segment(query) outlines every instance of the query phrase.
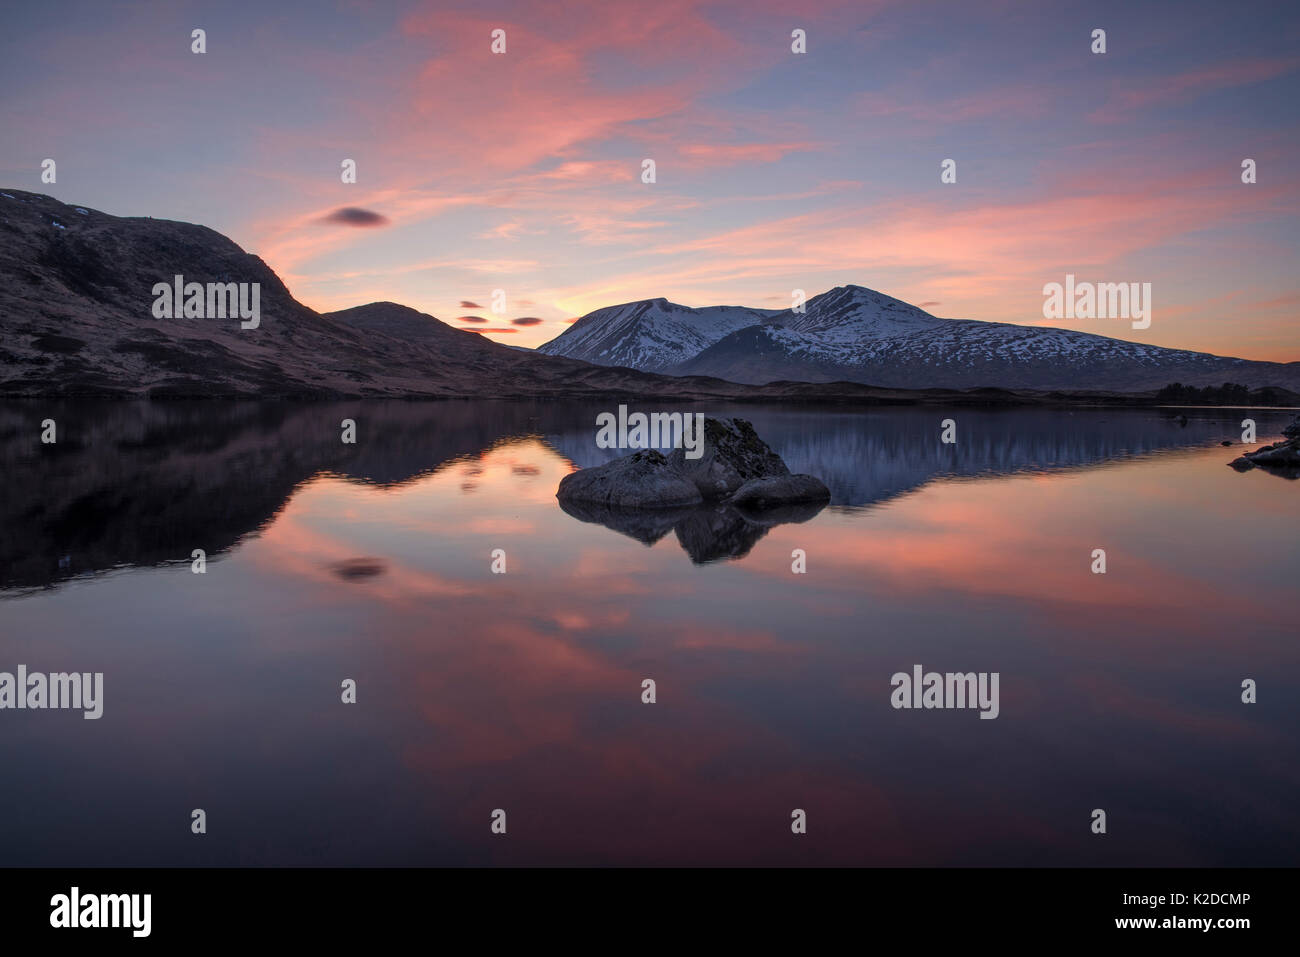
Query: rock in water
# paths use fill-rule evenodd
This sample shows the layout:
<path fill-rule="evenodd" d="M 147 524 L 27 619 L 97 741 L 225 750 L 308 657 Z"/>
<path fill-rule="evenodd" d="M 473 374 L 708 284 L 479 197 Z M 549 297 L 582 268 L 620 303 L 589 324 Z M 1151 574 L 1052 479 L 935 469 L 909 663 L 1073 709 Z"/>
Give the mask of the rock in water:
<path fill-rule="evenodd" d="M 665 456 L 656 449 L 642 450 L 600 466 L 584 469 L 566 476 L 561 480 L 556 496 L 563 500 L 588 503 L 615 508 L 668 508 L 701 503 L 702 497 L 695 484 L 674 470 Z"/>
<path fill-rule="evenodd" d="M 667 457 L 655 450 L 642 450 L 609 463 L 565 476 L 556 492 L 565 510 L 582 518 L 580 504 L 610 509 L 661 508 L 724 501 L 739 508 L 754 510 L 829 502 L 831 493 L 819 479 L 809 475 L 792 475 L 782 459 L 757 435 L 751 423 L 742 419 L 704 419 L 702 456 L 687 459 L 684 448 L 677 448 Z M 611 524 L 606 514 L 601 524 Z"/>
<path fill-rule="evenodd" d="M 1289 442 L 1281 442 L 1253 453 L 1247 453 L 1246 457 L 1255 465 L 1285 468 L 1293 468 L 1300 467 L 1300 442 L 1293 440 Z"/>
<path fill-rule="evenodd" d="M 735 506 L 761 509 L 790 504 L 825 502 L 830 501 L 830 491 L 820 480 L 810 475 L 798 474 L 751 479 L 742 485 L 728 501 Z"/>
<path fill-rule="evenodd" d="M 751 479 L 788 476 L 790 471 L 783 461 L 756 433 L 751 423 L 742 419 L 721 419 L 705 418 L 703 455 L 696 459 L 687 458 L 685 448 L 675 448 L 668 458 L 669 464 L 680 474 L 692 481 L 706 500 L 718 500 L 728 497 Z"/>
<path fill-rule="evenodd" d="M 1254 452 L 1247 453 L 1228 464 L 1240 473 L 1258 467 L 1289 478 L 1300 477 L 1300 417 L 1283 429 L 1284 440 L 1276 443 L 1264 446 Z"/>

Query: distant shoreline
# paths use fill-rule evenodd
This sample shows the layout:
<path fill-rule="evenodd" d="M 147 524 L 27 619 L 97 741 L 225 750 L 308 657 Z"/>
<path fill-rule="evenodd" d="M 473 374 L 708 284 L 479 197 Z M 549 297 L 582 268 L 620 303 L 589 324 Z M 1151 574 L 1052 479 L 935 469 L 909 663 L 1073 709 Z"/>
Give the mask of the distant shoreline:
<path fill-rule="evenodd" d="M 1285 411 L 1300 411 L 1300 397 L 1293 394 L 1288 405 L 1263 401 L 1245 404 L 1166 402 L 1153 396 L 1094 393 L 1041 393 L 983 389 L 961 392 L 941 390 L 876 390 L 852 384 L 852 391 L 863 390 L 864 395 L 833 391 L 792 394 L 788 392 L 764 393 L 759 386 L 735 393 L 723 391 L 661 395 L 612 390 L 559 395 L 552 393 L 521 393 L 510 395 L 415 395 L 405 396 L 307 393 L 274 395 L 177 393 L 139 394 L 91 392 L 77 393 L 26 393 L 0 394 L 0 403 L 21 403 L 59 401 L 165 402 L 251 402 L 316 403 L 372 401 L 395 402 L 628 402 L 674 404 L 709 402 L 761 405 L 817 406 L 850 408 L 917 407 L 1120 409 L 1195 409 Z"/>

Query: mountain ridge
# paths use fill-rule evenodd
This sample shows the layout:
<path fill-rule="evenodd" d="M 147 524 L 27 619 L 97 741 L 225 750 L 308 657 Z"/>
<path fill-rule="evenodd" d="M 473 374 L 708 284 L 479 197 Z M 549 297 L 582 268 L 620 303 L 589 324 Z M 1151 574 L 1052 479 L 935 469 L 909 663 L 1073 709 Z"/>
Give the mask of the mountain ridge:
<path fill-rule="evenodd" d="M 835 362 L 797 352 L 851 347 L 855 301 L 875 302 L 881 323 L 950 323 L 901 302 L 860 287 L 840 287 L 814 299 L 797 329 L 782 324 L 789 310 L 681 306 L 662 298 L 606 307 L 573 324 L 598 361 L 505 345 L 398 303 L 382 301 L 321 314 L 300 303 L 265 261 L 208 227 L 171 220 L 115 216 L 10 187 L 0 195 L 0 396 L 218 397 L 635 398 L 650 400 L 832 401 L 872 404 L 999 404 L 1151 401 L 1151 396 L 1116 395 L 1104 389 L 916 388 L 914 381 L 883 385 L 846 377 Z M 197 283 L 258 283 L 261 313 L 256 329 L 243 329 L 238 319 L 169 318 L 154 314 L 154 284 L 168 286 L 177 274 Z M 728 358 L 726 354 L 739 334 L 764 336 L 773 351 L 775 375 L 763 386 L 744 382 L 748 352 Z M 622 353 L 611 353 L 599 340 L 613 329 L 631 338 Z M 626 359 L 644 365 L 654 352 L 661 359 L 665 375 L 611 362 Z M 1157 383 L 1223 383 L 1170 374 Z"/>
<path fill-rule="evenodd" d="M 738 396 L 744 388 L 704 377 L 668 378 L 630 369 L 611 369 L 561 357 L 548 357 L 495 342 L 399 304 L 378 302 L 322 315 L 299 302 L 265 262 L 209 227 L 172 220 L 115 216 L 22 190 L 4 187 L 0 197 L 0 396 L 213 397 L 325 398 L 352 397 L 470 398 L 647 396 L 665 399 Z M 154 314 L 156 284 L 171 284 L 178 274 L 187 282 L 258 284 L 260 315 L 256 328 L 242 328 L 239 319 L 165 318 Z"/>
<path fill-rule="evenodd" d="M 1065 328 L 937 317 L 906 302 L 851 283 L 807 299 L 803 312 L 767 310 L 760 320 L 741 326 L 747 307 L 721 306 L 705 308 L 730 317 L 731 331 L 721 330 L 716 322 L 700 330 L 696 338 L 709 340 L 689 358 L 681 359 L 683 338 L 675 350 L 654 351 L 653 346 L 674 324 L 653 325 L 656 314 L 675 310 L 679 315 L 705 312 L 668 303 L 669 311 L 655 305 L 667 300 L 643 300 L 614 307 L 638 318 L 635 343 L 630 347 L 623 341 L 630 332 L 607 318 L 608 310 L 596 310 L 539 349 L 549 355 L 580 355 L 588 362 L 632 359 L 632 366 L 673 375 L 706 375 L 756 385 L 785 380 L 818 382 L 848 381 L 888 388 L 998 388 L 1048 390 L 1148 391 L 1176 381 L 1192 385 L 1219 385 L 1228 380 L 1249 386 L 1300 389 L 1300 362 L 1280 363 L 1235 358 L 1132 341 Z M 580 325 L 585 331 L 580 339 L 569 334 Z"/>
<path fill-rule="evenodd" d="M 535 350 L 546 355 L 562 355 L 602 365 L 625 366 L 651 372 L 659 372 L 688 359 L 726 334 L 749 325 L 779 311 L 726 306 L 696 308 L 684 306 L 661 297 L 603 307 L 587 314 L 556 338 Z M 552 351 L 547 348 L 564 339 L 564 352 Z M 612 331 L 618 333 L 619 341 L 613 346 L 607 344 Z"/>

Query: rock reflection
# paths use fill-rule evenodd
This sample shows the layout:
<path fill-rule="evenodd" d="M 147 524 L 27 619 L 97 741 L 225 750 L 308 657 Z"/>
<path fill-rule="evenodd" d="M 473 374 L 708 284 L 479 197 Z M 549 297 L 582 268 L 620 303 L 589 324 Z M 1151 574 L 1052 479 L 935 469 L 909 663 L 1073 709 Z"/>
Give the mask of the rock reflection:
<path fill-rule="evenodd" d="M 588 502 L 575 502 L 562 500 L 558 503 L 564 512 L 579 521 L 601 525 L 649 546 L 656 544 L 671 532 L 675 532 L 678 542 L 696 565 L 744 557 L 770 529 L 782 524 L 805 522 L 817 515 L 824 507 L 821 503 L 793 505 L 761 510 L 741 508 L 727 504 L 705 504 L 672 508 L 648 509 L 617 509 Z"/>

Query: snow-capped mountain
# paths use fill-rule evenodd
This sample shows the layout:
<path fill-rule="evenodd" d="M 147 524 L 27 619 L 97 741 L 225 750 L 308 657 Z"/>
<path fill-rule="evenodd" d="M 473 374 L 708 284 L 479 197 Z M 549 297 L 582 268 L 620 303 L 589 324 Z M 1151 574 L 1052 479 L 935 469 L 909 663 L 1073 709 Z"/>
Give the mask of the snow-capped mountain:
<path fill-rule="evenodd" d="M 723 306 L 696 309 L 675 304 L 661 298 L 605 307 L 586 315 L 555 339 L 539 347 L 538 352 L 583 360 L 597 365 L 629 367 L 644 371 L 660 371 L 687 361 L 728 334 L 780 314 L 780 310 L 768 310 Z"/>
<path fill-rule="evenodd" d="M 1300 388 L 1300 363 L 1257 362 L 1132 342 L 1066 329 L 936 317 L 912 305 L 860 286 L 841 286 L 809 300 L 803 313 L 722 307 L 694 310 L 657 300 L 629 304 L 591 313 L 541 349 L 551 354 L 678 375 L 707 375 L 752 385 L 784 380 L 814 382 L 849 381 L 896 388 L 959 388 L 1082 389 L 1132 391 L 1154 389 L 1176 381 L 1192 385 L 1218 385 L 1230 381 L 1253 387 Z"/>

